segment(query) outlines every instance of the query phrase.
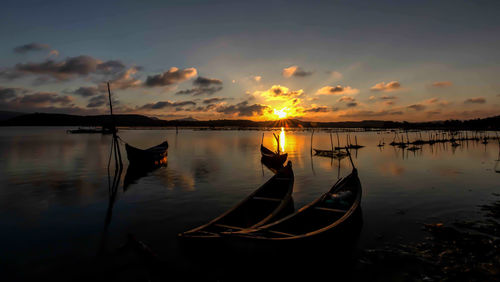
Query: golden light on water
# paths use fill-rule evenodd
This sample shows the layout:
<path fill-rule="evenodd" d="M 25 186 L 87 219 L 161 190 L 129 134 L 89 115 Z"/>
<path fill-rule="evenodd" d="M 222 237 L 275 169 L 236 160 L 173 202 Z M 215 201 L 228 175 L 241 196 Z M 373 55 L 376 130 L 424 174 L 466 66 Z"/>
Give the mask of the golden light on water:
<path fill-rule="evenodd" d="M 285 143 L 286 145 L 285 138 L 285 134 L 284 127 L 281 127 L 280 138 L 280 148 L 282 152 L 285 152 Z"/>

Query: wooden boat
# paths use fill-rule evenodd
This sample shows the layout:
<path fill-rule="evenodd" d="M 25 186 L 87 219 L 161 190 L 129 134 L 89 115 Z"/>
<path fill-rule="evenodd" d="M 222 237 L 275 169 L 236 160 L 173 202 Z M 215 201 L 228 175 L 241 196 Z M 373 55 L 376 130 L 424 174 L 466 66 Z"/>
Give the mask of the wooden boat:
<path fill-rule="evenodd" d="M 167 156 L 168 144 L 167 140 L 159 145 L 146 149 L 139 149 L 128 144 L 125 144 L 128 159 L 131 164 L 141 164 L 147 165 L 156 164 L 156 165 L 160 164 L 163 159 Z"/>
<path fill-rule="evenodd" d="M 312 149 L 315 151 L 315 155 L 320 156 L 334 158 L 343 158 L 347 156 L 348 155 L 347 152 L 339 150 L 328 150 Z"/>
<path fill-rule="evenodd" d="M 228 234 L 246 229 L 251 229 L 256 228 L 269 222 L 276 219 L 292 201 L 292 196 L 294 176 L 290 160 L 286 166 L 258 189 L 238 204 L 223 214 L 204 225 L 178 235 L 185 238 L 219 238 L 223 233 Z"/>
<path fill-rule="evenodd" d="M 344 178 L 338 180 L 329 191 L 316 200 L 300 209 L 295 213 L 274 222 L 252 230 L 244 230 L 231 234 L 242 238 L 272 241 L 278 241 L 302 239 L 308 238 L 322 234 L 328 231 L 339 228 L 351 218 L 360 207 L 362 191 L 361 184 L 358 175 L 357 169 L 353 167 L 352 172 Z"/>
<path fill-rule="evenodd" d="M 274 165 L 282 165 L 284 164 L 286 160 L 288 155 L 287 153 L 281 154 L 276 153 L 267 148 L 261 144 L 261 148 L 260 148 L 263 161 L 267 162 L 265 163 L 270 163 Z"/>
<path fill-rule="evenodd" d="M 261 161 L 275 168 L 277 168 L 282 167 L 286 160 L 288 155 L 287 153 L 281 154 L 280 155 L 279 144 L 279 137 L 275 135 L 275 136 L 277 143 L 277 152 L 274 152 L 263 145 L 263 143 L 264 133 L 262 136 L 261 146 L 260 149 L 262 157 Z"/>

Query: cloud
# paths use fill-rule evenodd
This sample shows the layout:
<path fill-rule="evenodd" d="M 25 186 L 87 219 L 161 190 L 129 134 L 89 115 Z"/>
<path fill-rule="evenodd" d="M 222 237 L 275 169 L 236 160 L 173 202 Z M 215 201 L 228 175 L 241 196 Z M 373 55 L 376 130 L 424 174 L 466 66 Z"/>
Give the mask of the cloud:
<path fill-rule="evenodd" d="M 394 91 L 400 89 L 401 85 L 398 81 L 392 81 L 388 83 L 382 82 L 376 84 L 369 89 L 372 91 L 382 91 L 387 92 Z"/>
<path fill-rule="evenodd" d="M 331 111 L 331 109 L 325 106 L 314 106 L 316 107 L 312 107 L 304 110 L 304 112 L 318 113 L 323 112 L 327 112 Z"/>
<path fill-rule="evenodd" d="M 348 107 L 355 107 L 359 104 L 356 102 L 350 102 L 345 105 Z"/>
<path fill-rule="evenodd" d="M 212 85 L 222 85 L 222 80 L 217 79 L 213 78 L 208 78 L 199 76 L 198 78 L 193 81 L 193 85 L 201 87 L 208 87 Z"/>
<path fill-rule="evenodd" d="M 138 79 L 133 76 L 138 72 L 139 68 L 137 67 L 132 67 L 116 74 L 115 77 L 110 80 L 110 87 L 112 87 L 112 89 L 126 89 L 134 87 L 138 87 L 142 85 L 142 82 Z M 107 84 L 102 82 L 99 86 L 99 87 L 101 91 L 106 91 L 107 89 Z"/>
<path fill-rule="evenodd" d="M 339 117 L 344 118 L 370 118 L 386 116 L 403 115 L 403 111 L 378 111 L 364 110 L 360 110 L 358 111 L 353 111 L 339 115 Z"/>
<path fill-rule="evenodd" d="M 408 109 L 411 109 L 417 111 L 421 111 L 426 109 L 426 106 L 421 104 L 415 104 L 407 106 Z"/>
<path fill-rule="evenodd" d="M 49 59 L 41 63 L 24 63 L 16 64 L 14 68 L 3 71 L 0 75 L 9 79 L 13 79 L 28 75 L 39 75 L 42 81 L 49 77 L 59 80 L 66 80 L 75 77 L 83 77 L 94 73 L 106 75 L 116 74 L 115 73 L 124 69 L 125 67 L 120 61 L 108 61 L 104 62 L 89 56 L 81 55 L 83 56 L 71 57 L 61 61 L 57 61 Z"/>
<path fill-rule="evenodd" d="M 28 52 L 35 51 L 40 51 L 45 50 L 50 48 L 51 47 L 47 44 L 38 43 L 32 42 L 34 43 L 31 43 L 15 47 L 13 50 L 16 53 L 24 54 Z"/>
<path fill-rule="evenodd" d="M 265 113 L 264 112 L 268 111 L 268 113 L 271 109 L 269 106 L 260 104 L 255 104 L 249 105 L 248 101 L 244 101 L 235 105 L 223 106 L 221 106 L 217 107 L 216 111 L 220 113 L 228 114 L 233 115 L 249 117 L 257 115 L 261 115 Z"/>
<path fill-rule="evenodd" d="M 167 71 L 158 75 L 148 76 L 144 84 L 149 87 L 153 87 L 166 86 L 176 84 L 182 82 L 191 78 L 197 75 L 197 70 L 194 68 L 179 69 L 174 66 Z"/>
<path fill-rule="evenodd" d="M 436 81 L 438 82 L 433 82 L 432 85 L 433 87 L 442 88 L 449 87 L 453 85 L 454 84 L 450 81 Z"/>
<path fill-rule="evenodd" d="M 195 106 L 197 102 L 191 101 L 182 101 L 178 102 L 164 101 L 158 101 L 160 102 L 152 103 L 148 103 L 138 108 L 140 109 L 144 109 L 155 110 L 167 108 L 176 107 L 180 107 L 190 105 Z"/>
<path fill-rule="evenodd" d="M 395 96 L 389 96 L 385 95 L 378 98 L 381 100 L 395 100 L 399 98 Z"/>
<path fill-rule="evenodd" d="M 203 100 L 203 104 L 208 104 L 217 103 L 229 100 L 231 98 L 221 98 L 215 97 L 213 98 L 207 98 Z"/>
<path fill-rule="evenodd" d="M 351 87 L 349 86 L 344 86 L 338 85 L 334 87 L 332 86 L 325 86 L 316 91 L 316 95 L 354 95 L 360 92 L 358 91 L 360 90 Z"/>
<path fill-rule="evenodd" d="M 94 108 L 102 106 L 107 102 L 106 97 L 105 95 L 100 95 L 98 96 L 92 97 L 87 105 L 88 108 Z"/>
<path fill-rule="evenodd" d="M 52 106 L 57 104 L 66 106 L 73 102 L 73 97 L 69 96 L 61 96 L 56 93 L 52 92 L 37 92 L 32 94 L 27 94 L 21 97 L 17 97 L 9 102 L 10 105 L 17 108 L 21 107 L 33 107 L 48 106 Z"/>
<path fill-rule="evenodd" d="M 288 88 L 284 86 L 278 85 L 273 85 L 271 88 L 265 91 L 256 91 L 255 90 L 254 95 L 259 95 L 267 99 L 268 100 L 281 100 L 279 101 L 288 100 L 295 98 L 303 97 L 304 93 L 302 89 L 294 91 L 293 91 Z"/>
<path fill-rule="evenodd" d="M 260 82 L 262 80 L 262 76 L 254 76 L 253 75 L 252 80 L 256 82 Z"/>
<path fill-rule="evenodd" d="M 9 99 L 17 97 L 18 95 L 25 94 L 30 92 L 30 90 L 24 88 L 6 87 L 8 88 L 2 87 L 0 85 L 0 101 L 4 101 Z"/>
<path fill-rule="evenodd" d="M 47 57 L 58 57 L 59 55 L 59 51 L 54 49 L 50 51 Z"/>
<path fill-rule="evenodd" d="M 299 77 L 303 77 L 307 76 L 312 75 L 312 72 L 303 70 L 303 69 L 298 66 L 294 65 L 287 68 L 284 68 L 282 72 L 283 77 L 288 78 L 292 76 Z"/>
<path fill-rule="evenodd" d="M 353 98 L 348 96 L 344 96 L 340 98 L 336 101 L 339 102 L 353 102 L 356 100 Z"/>
<path fill-rule="evenodd" d="M 84 97 L 89 97 L 94 96 L 100 93 L 100 92 L 97 87 L 91 86 L 87 87 L 80 87 L 77 89 L 69 93 L 75 94 Z"/>
<path fill-rule="evenodd" d="M 476 97 L 472 98 L 469 98 L 464 101 L 464 104 L 484 104 L 486 103 L 486 99 L 482 97 Z"/>

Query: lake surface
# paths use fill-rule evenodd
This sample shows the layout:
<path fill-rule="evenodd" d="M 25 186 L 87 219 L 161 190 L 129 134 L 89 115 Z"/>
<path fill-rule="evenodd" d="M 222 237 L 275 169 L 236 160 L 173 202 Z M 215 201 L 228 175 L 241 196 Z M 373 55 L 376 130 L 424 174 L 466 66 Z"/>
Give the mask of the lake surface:
<path fill-rule="evenodd" d="M 264 145 L 274 148 L 275 143 L 271 131 L 203 130 L 180 129 L 178 134 L 173 130 L 150 130 L 124 129 L 119 132 L 121 138 L 135 147 L 147 148 L 169 140 L 168 164 L 135 181 L 124 191 L 122 182 L 118 189 L 115 201 L 110 206 L 107 168 L 112 136 L 96 134 L 66 134 L 68 128 L 56 127 L 0 127 L 0 271 L 16 278 L 53 277 L 66 268 L 82 272 L 91 271 L 87 265 L 101 253 L 114 250 L 126 243 L 128 234 L 132 234 L 147 245 L 167 263 L 177 280 L 189 280 L 195 276 L 203 276 L 206 281 L 235 280 L 224 275 L 225 267 L 202 275 L 203 270 L 177 238 L 177 234 L 205 223 L 239 202 L 271 177 L 273 173 L 261 165 L 259 147 L 262 135 L 265 131 Z M 360 250 L 378 247 L 387 242 L 413 242 L 426 236 L 421 229 L 423 223 L 447 222 L 481 217 L 478 206 L 494 201 L 492 193 L 500 193 L 500 173 L 495 172 L 499 157 L 499 145 L 495 139 L 486 144 L 468 141 L 453 149 L 449 144 L 424 145 L 421 151 L 412 152 L 387 145 L 382 148 L 376 146 L 382 138 L 389 144 L 394 136 L 394 132 L 355 132 L 358 142 L 366 147 L 352 152 L 363 188 L 362 208 L 363 224 L 354 248 Z M 351 167 L 348 157 L 340 161 L 311 155 L 311 131 L 285 131 L 283 146 L 293 164 L 295 182 L 293 195 L 295 208 L 300 208 L 326 192 L 337 179 L 350 173 Z M 330 135 L 323 131 L 314 133 L 313 148 L 330 149 Z M 122 143 L 124 163 L 123 179 L 128 165 L 124 147 Z M 340 133 L 341 143 L 345 143 L 346 133 Z M 418 133 L 409 133 L 410 140 L 416 138 Z M 109 224 L 105 225 L 106 215 L 111 215 Z M 309 269 L 302 269 L 300 274 L 306 275 Z M 254 265 L 240 268 L 252 270 Z M 335 133 L 332 142 L 337 143 Z"/>

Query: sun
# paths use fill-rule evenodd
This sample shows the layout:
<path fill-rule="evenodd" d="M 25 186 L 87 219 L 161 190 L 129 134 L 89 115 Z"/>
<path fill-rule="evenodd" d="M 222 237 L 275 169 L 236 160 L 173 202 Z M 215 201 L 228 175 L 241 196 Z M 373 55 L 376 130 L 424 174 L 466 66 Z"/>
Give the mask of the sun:
<path fill-rule="evenodd" d="M 276 115 L 279 119 L 283 119 L 287 117 L 288 113 L 287 112 L 287 108 L 283 108 L 279 110 L 275 109 L 274 110 L 274 115 Z"/>

